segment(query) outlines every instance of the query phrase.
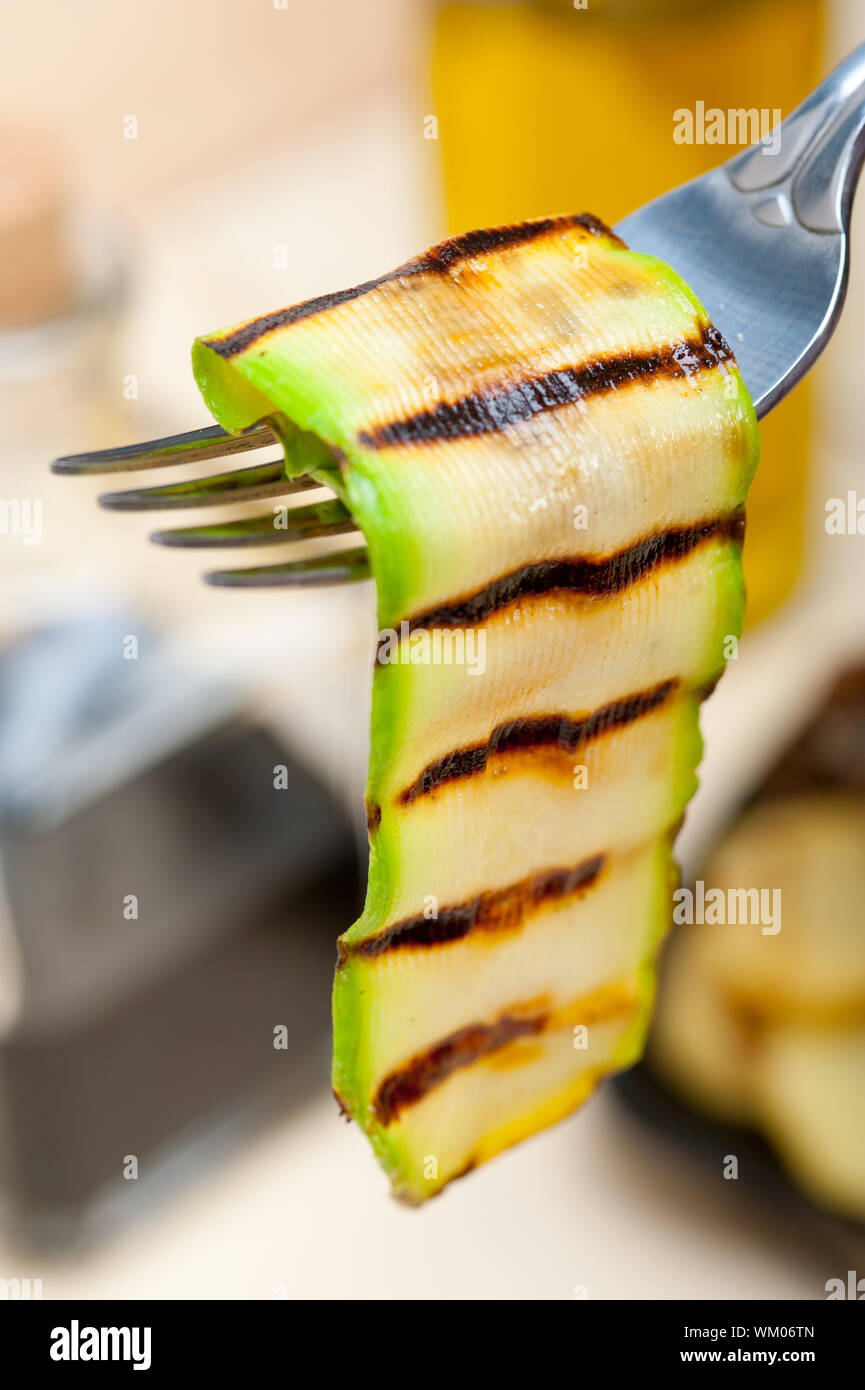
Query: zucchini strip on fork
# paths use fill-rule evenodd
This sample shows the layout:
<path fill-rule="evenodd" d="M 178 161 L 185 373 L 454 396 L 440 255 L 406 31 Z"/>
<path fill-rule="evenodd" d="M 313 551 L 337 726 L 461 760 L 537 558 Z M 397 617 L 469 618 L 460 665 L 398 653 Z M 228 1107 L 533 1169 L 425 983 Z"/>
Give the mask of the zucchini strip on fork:
<path fill-rule="evenodd" d="M 197 381 L 215 420 L 233 434 L 268 418 L 284 431 L 287 475 L 309 475 L 332 488 L 365 538 L 377 593 L 379 640 L 373 674 L 372 736 L 366 796 L 371 855 L 364 914 L 340 939 L 334 994 L 334 1086 L 341 1106 L 365 1130 L 398 1195 L 413 1203 L 580 1105 L 603 1077 L 636 1061 L 643 1047 L 654 987 L 656 953 L 670 920 L 674 836 L 697 782 L 700 704 L 720 676 L 743 621 L 742 545 L 745 501 L 760 449 L 756 416 L 732 353 L 688 287 L 664 263 L 636 253 L 592 216 L 561 216 L 454 238 L 373 282 L 282 310 L 197 340 L 192 357 Z"/>

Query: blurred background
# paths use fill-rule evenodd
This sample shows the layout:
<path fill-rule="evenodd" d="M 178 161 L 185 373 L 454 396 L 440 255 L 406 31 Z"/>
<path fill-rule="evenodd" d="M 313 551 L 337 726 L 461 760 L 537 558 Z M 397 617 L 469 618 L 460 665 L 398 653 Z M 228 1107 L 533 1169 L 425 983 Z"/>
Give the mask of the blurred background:
<path fill-rule="evenodd" d="M 452 231 L 561 211 L 591 211 L 608 221 L 733 154 L 734 148 L 674 142 L 674 111 L 697 105 L 787 113 L 865 33 L 858 0 L 516 0 L 512 3 L 352 0 L 76 0 L 0 0 L 0 425 L 0 1280 L 41 1280 L 42 1296 L 212 1298 L 821 1298 L 828 1279 L 865 1271 L 865 613 L 861 534 L 827 535 L 826 502 L 863 488 L 858 330 L 865 308 L 865 210 L 854 223 L 850 303 L 819 369 L 768 420 L 745 546 L 751 626 L 704 718 L 708 754 L 680 845 L 686 882 L 770 882 L 784 893 L 785 930 L 721 950 L 710 929 L 685 929 L 673 943 L 649 1063 L 597 1096 L 580 1116 L 494 1162 L 416 1214 L 395 1206 L 361 1136 L 341 1123 L 329 1092 L 329 992 L 337 935 L 356 914 L 366 869 L 361 807 L 375 613 L 370 585 L 310 593 L 225 593 L 202 584 L 200 556 L 149 547 L 153 518 L 98 510 L 99 484 L 51 477 L 51 457 L 207 424 L 188 364 L 196 334 L 380 273 Z M 741 1157 L 738 1181 L 721 1176 L 729 1153 Z"/>

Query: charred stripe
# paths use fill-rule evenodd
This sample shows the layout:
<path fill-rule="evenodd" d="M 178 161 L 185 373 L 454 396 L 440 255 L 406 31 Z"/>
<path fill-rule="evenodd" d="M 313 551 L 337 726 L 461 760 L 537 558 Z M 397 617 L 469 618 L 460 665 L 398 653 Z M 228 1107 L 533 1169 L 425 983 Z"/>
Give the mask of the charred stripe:
<path fill-rule="evenodd" d="M 460 1068 L 470 1065 L 521 1037 L 536 1035 L 547 1025 L 548 1016 L 546 1012 L 523 1017 L 503 1013 L 493 1024 L 474 1024 L 453 1033 L 385 1078 L 377 1091 L 371 1107 L 376 1120 L 383 1126 L 390 1124 L 404 1109 L 418 1102 Z"/>
<path fill-rule="evenodd" d="M 626 249 L 624 242 L 602 221 L 591 214 L 577 214 L 525 221 L 490 229 L 472 231 L 452 237 L 433 247 L 410 264 L 420 271 L 444 272 L 470 257 L 490 254 L 538 240 L 550 233 L 580 227 L 594 237 L 608 239 L 619 248 Z"/>
<path fill-rule="evenodd" d="M 354 300 L 388 283 L 425 274 L 443 273 L 470 257 L 488 254 L 537 240 L 551 232 L 580 226 L 591 235 L 608 238 L 621 248 L 626 245 L 605 224 L 590 213 L 528 221 L 492 229 L 471 232 L 448 239 L 394 270 L 351 288 L 322 295 L 256 318 L 225 335 L 203 339 L 205 345 L 224 358 L 230 358 L 246 350 L 260 338 L 277 329 L 285 327 Z"/>
<path fill-rule="evenodd" d="M 466 627 L 478 624 L 522 598 L 567 592 L 595 597 L 613 596 L 635 583 L 666 561 L 683 559 L 707 539 L 724 536 L 741 545 L 745 527 L 745 513 L 738 511 L 730 515 L 651 534 L 623 550 L 603 559 L 579 558 L 546 561 L 524 566 L 505 575 L 469 596 L 416 615 L 409 619 L 409 630 L 437 627 Z"/>
<path fill-rule="evenodd" d="M 678 681 L 672 678 L 652 688 L 607 705 L 581 719 L 575 719 L 561 714 L 511 720 L 496 726 L 486 743 L 457 750 L 428 765 L 416 780 L 399 794 L 398 801 L 405 806 L 434 791 L 443 784 L 477 775 L 485 770 L 490 757 L 504 753 L 552 746 L 570 754 L 579 746 L 613 729 L 627 725 L 656 709 L 666 701 L 678 685 Z"/>
<path fill-rule="evenodd" d="M 453 402 L 441 402 L 434 407 L 358 435 L 363 446 L 374 449 L 451 440 L 498 432 L 526 421 L 534 416 L 637 381 L 645 381 L 664 376 L 687 379 L 702 371 L 734 359 L 731 350 L 717 329 L 705 323 L 698 339 L 686 339 L 646 354 L 627 352 L 576 367 L 554 369 L 539 376 L 525 378 L 506 386 L 491 387 L 468 394 Z"/>
<path fill-rule="evenodd" d="M 518 1040 L 581 1023 L 588 1026 L 609 1022 L 632 1013 L 639 1004 L 639 989 L 615 982 L 552 1010 L 543 999 L 505 1011 L 493 1023 L 475 1023 L 451 1034 L 388 1074 L 378 1088 L 371 1109 L 376 1120 L 385 1127 L 404 1110 L 417 1103 L 458 1070 L 473 1064 Z"/>
<path fill-rule="evenodd" d="M 421 915 L 399 921 L 378 934 L 355 943 L 339 947 L 342 960 L 354 955 L 377 956 L 400 949 L 430 947 L 462 939 L 476 931 L 493 932 L 512 930 L 544 903 L 573 896 L 593 885 L 601 875 L 606 856 L 595 855 L 568 869 L 556 869 L 528 877 L 503 889 L 483 893 L 468 902 L 439 910 L 437 917 L 428 919 Z"/>

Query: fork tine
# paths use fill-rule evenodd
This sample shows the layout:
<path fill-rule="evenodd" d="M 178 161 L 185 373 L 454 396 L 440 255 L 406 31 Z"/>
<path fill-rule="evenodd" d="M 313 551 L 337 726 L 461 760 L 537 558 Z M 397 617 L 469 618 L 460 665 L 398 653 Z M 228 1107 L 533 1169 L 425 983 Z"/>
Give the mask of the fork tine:
<path fill-rule="evenodd" d="M 196 548 L 284 543 L 347 533 L 358 529 L 350 514 L 337 499 L 292 509 L 279 509 L 257 516 L 220 524 L 197 526 L 154 532 L 150 537 L 155 543 L 173 547 Z"/>
<path fill-rule="evenodd" d="M 237 435 L 229 435 L 217 425 L 124 447 L 61 457 L 52 462 L 52 471 L 61 474 L 94 474 L 117 471 L 130 471 L 217 458 L 261 447 L 277 438 L 269 423 L 262 422 Z"/>
<path fill-rule="evenodd" d="M 288 495 L 322 486 L 315 480 L 305 475 L 289 479 L 285 477 L 284 464 L 281 458 L 271 462 L 194 480 L 155 487 L 102 494 L 99 498 L 100 505 L 108 510 L 125 511 L 171 510 L 257 500 L 272 496 Z"/>
<path fill-rule="evenodd" d="M 365 547 L 357 549 L 318 556 L 310 559 L 252 568 L 209 572 L 204 577 L 207 582 L 217 586 L 242 588 L 323 586 L 331 584 L 352 583 L 370 578 L 370 571 L 368 551 Z"/>

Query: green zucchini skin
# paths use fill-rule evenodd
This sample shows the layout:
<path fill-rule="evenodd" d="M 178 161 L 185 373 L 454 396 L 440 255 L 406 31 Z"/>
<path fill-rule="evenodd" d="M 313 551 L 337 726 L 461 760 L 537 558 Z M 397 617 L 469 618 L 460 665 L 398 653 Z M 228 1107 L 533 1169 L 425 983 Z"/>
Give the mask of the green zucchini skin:
<path fill-rule="evenodd" d="M 695 785 L 700 754 L 699 704 L 720 676 L 743 621 L 742 543 L 745 502 L 760 450 L 756 416 L 730 350 L 684 283 L 664 263 L 631 252 L 595 218 L 557 217 L 454 238 L 379 280 L 201 338 L 192 350 L 195 376 L 214 418 L 232 432 L 270 416 L 283 434 L 288 474 L 310 472 L 336 490 L 365 534 L 376 581 L 380 643 L 375 664 L 367 803 L 372 858 L 362 917 L 342 936 L 334 993 L 334 1087 L 342 1106 L 366 1131 L 399 1196 L 417 1204 L 498 1151 L 569 1113 L 610 1072 L 631 1064 L 641 1053 L 653 993 L 655 955 L 670 918 L 674 834 Z"/>

